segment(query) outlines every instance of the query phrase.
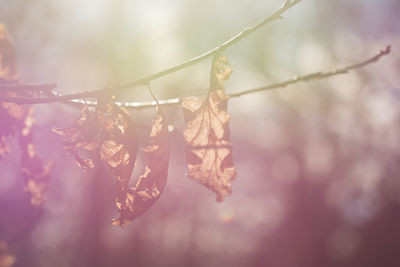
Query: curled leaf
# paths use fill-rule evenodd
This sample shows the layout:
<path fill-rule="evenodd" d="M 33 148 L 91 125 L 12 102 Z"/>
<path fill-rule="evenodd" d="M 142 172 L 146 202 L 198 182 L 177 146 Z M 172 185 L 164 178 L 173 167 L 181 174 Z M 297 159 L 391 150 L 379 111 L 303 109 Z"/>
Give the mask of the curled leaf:
<path fill-rule="evenodd" d="M 148 161 L 143 174 L 139 177 L 135 187 L 132 187 L 127 191 L 125 201 L 124 203 L 117 199 L 116 204 L 119 208 L 120 216 L 111 223 L 114 225 L 118 225 L 122 227 L 140 215 L 151 207 L 157 200 L 160 196 L 166 184 L 168 172 L 169 156 L 169 144 L 168 127 L 163 114 L 160 110 L 154 123 L 149 138 L 150 138 L 148 146 L 144 150 L 148 155 Z"/>
<path fill-rule="evenodd" d="M 99 159 L 106 165 L 110 167 L 113 174 L 116 178 L 116 204 L 119 211 L 126 210 L 126 201 L 129 185 L 129 181 L 135 165 L 137 149 L 136 132 L 134 125 L 127 112 L 114 103 L 109 99 L 104 97 L 99 99 L 96 111 L 92 111 L 87 107 L 83 108 L 80 118 L 73 123 L 71 127 L 64 129 L 53 129 L 53 131 L 63 137 L 65 150 L 70 154 L 74 156 L 77 164 L 82 170 L 86 171 L 95 168 L 94 159 Z M 87 155 L 92 158 L 83 157 L 83 154 Z"/>
<path fill-rule="evenodd" d="M 94 168 L 94 164 L 92 160 L 84 157 L 80 154 L 81 150 L 91 150 L 97 147 L 98 143 L 94 140 L 97 134 L 96 131 L 96 126 L 95 115 L 93 111 L 91 111 L 85 106 L 81 113 L 81 117 L 76 121 L 68 128 L 62 129 L 53 128 L 53 131 L 63 137 L 64 141 L 64 148 L 68 154 L 74 156 L 76 164 L 84 171 L 86 171 Z"/>
<path fill-rule="evenodd" d="M 127 203 L 129 183 L 135 164 L 137 151 L 136 130 L 133 123 L 128 114 L 128 113 L 114 103 L 100 99 L 97 108 L 97 118 L 98 126 L 102 129 L 99 134 L 99 151 L 101 160 L 107 165 L 111 167 L 113 173 L 116 177 L 116 189 L 117 187 L 116 203 L 117 209 L 121 212 L 127 209 Z"/>
<path fill-rule="evenodd" d="M 212 84 L 212 89 L 214 89 L 218 88 L 223 89 L 224 87 L 224 82 L 228 80 L 230 76 L 233 71 L 233 66 L 228 60 L 225 56 L 217 56 L 213 63 L 212 70 L 211 82 L 213 85 Z"/>

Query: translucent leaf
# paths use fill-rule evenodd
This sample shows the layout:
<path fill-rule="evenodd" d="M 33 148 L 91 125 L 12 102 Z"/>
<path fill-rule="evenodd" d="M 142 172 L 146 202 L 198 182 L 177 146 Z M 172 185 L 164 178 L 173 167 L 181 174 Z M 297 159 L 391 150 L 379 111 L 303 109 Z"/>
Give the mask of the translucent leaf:
<path fill-rule="evenodd" d="M 116 179 L 116 196 L 117 208 L 121 211 L 127 209 L 126 205 L 127 201 L 129 185 L 129 181 L 135 165 L 137 149 L 136 132 L 134 125 L 127 112 L 107 98 L 100 98 L 95 111 L 91 111 L 86 107 L 83 108 L 80 118 L 69 127 L 65 129 L 53 129 L 53 131 L 63 137 L 66 151 L 75 157 L 75 161 L 80 168 L 85 171 L 95 168 L 95 159 L 99 160 L 106 165 L 110 167 L 112 172 Z M 89 158 L 84 157 L 83 154 L 87 155 Z"/>
<path fill-rule="evenodd" d="M 145 168 L 145 172 L 139 177 L 135 187 L 129 188 L 124 203 L 117 199 L 116 204 L 120 212 L 120 216 L 111 223 L 114 225 L 118 225 L 122 227 L 140 215 L 151 207 L 157 200 L 160 196 L 166 184 L 168 174 L 169 154 L 169 145 L 168 126 L 165 120 L 163 113 L 159 112 L 151 130 L 149 144 L 144 150 L 148 155 L 148 160 Z"/>
<path fill-rule="evenodd" d="M 182 103 L 182 107 L 187 128 L 184 132 L 184 138 L 186 142 L 186 154 L 188 169 L 188 176 L 202 184 L 217 194 L 217 201 L 223 201 L 225 197 L 230 195 L 232 190 L 230 182 L 236 178 L 236 172 L 232 158 L 232 144 L 230 140 L 230 134 L 229 123 L 230 117 L 227 111 L 227 106 L 228 96 L 225 95 L 223 83 L 228 79 L 232 71 L 232 67 L 225 57 L 220 57 L 216 58 L 213 64 L 213 71 L 211 77 L 211 86 L 210 91 L 207 96 L 202 98 L 196 97 L 190 97 L 185 99 Z"/>
<path fill-rule="evenodd" d="M 96 123 L 95 114 L 92 110 L 91 112 L 85 105 L 81 113 L 81 117 L 76 121 L 68 128 L 62 129 L 53 128 L 53 131 L 63 137 L 64 141 L 64 148 L 68 154 L 74 155 L 76 164 L 84 171 L 87 171 L 94 168 L 94 164 L 92 160 L 82 156 L 79 149 L 87 147 L 91 148 L 99 146 L 99 141 L 95 138 L 100 134 L 96 132 L 97 127 Z"/>

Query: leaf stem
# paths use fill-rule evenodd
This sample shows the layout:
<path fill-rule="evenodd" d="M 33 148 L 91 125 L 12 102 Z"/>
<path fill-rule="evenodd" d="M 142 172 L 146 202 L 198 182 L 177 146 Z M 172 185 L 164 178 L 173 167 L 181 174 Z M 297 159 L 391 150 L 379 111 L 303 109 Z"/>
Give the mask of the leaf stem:
<path fill-rule="evenodd" d="M 148 90 L 156 103 L 157 108 L 159 105 L 160 105 L 158 100 L 155 96 L 153 92 L 149 83 L 147 85 Z"/>

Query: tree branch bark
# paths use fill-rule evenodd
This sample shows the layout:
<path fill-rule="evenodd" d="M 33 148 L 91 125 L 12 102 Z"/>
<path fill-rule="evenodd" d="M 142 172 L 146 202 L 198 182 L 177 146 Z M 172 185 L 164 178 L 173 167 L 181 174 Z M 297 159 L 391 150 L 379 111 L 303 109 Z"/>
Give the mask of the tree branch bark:
<path fill-rule="evenodd" d="M 391 49 L 391 45 L 387 45 L 384 49 L 380 50 L 377 54 L 365 60 L 355 63 L 349 65 L 341 68 L 334 69 L 330 71 L 322 72 L 318 72 L 296 77 L 283 81 L 275 83 L 261 87 L 244 90 L 236 93 L 228 94 L 229 98 L 237 97 L 258 92 L 286 87 L 295 83 L 311 81 L 315 81 L 327 78 L 333 76 L 347 73 L 351 70 L 364 67 L 365 66 L 378 61 L 382 57 L 390 53 Z M 149 101 L 147 102 L 115 102 L 119 105 L 129 109 L 139 110 L 143 109 L 152 108 L 158 104 L 154 101 Z M 158 100 L 160 106 L 168 106 L 180 104 L 183 99 L 177 98 L 170 98 L 172 99 Z M 97 101 L 72 100 L 73 104 L 81 106 L 85 104 L 90 105 L 96 105 Z"/>
<path fill-rule="evenodd" d="M 137 86 L 146 85 L 151 81 L 196 64 L 212 56 L 221 52 L 245 38 L 252 33 L 273 21 L 282 18 L 282 14 L 302 0 L 286 0 L 280 9 L 279 9 L 271 15 L 251 27 L 246 28 L 238 34 L 225 42 L 205 53 L 180 64 L 177 65 L 147 76 L 137 80 L 116 86 L 102 88 L 98 90 L 73 94 L 67 95 L 55 95 L 48 97 L 17 97 L 13 98 L 7 97 L 0 97 L 0 102 L 11 102 L 19 104 L 34 104 L 58 102 L 62 102 L 75 99 L 96 98 L 103 93 L 107 91 L 113 91 L 114 96 L 124 90 Z"/>

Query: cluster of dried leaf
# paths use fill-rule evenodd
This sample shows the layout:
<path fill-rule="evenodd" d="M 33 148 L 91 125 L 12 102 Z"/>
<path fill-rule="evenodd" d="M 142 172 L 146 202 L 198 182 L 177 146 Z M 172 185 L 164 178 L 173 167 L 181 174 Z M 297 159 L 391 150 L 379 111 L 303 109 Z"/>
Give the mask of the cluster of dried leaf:
<path fill-rule="evenodd" d="M 52 130 L 63 138 L 65 151 L 74 157 L 76 164 L 84 171 L 92 170 L 99 162 L 109 167 L 116 181 L 116 190 L 115 203 L 120 215 L 112 221 L 113 225 L 124 226 L 150 208 L 160 196 L 166 184 L 168 174 L 169 154 L 169 139 L 168 126 L 163 112 L 159 107 L 150 133 L 148 145 L 143 149 L 147 158 L 147 163 L 143 174 L 139 175 L 134 187 L 129 186 L 136 162 L 137 148 L 137 137 L 134 123 L 126 110 L 114 103 L 113 98 L 110 94 L 100 96 L 95 107 L 84 106 L 80 118 L 67 128 Z M 227 112 L 228 97 L 224 91 L 224 83 L 229 77 L 232 71 L 232 66 L 225 57 L 218 56 L 214 58 L 211 74 L 211 85 L 205 97 L 189 97 L 182 102 L 182 108 L 187 126 L 184 135 L 188 167 L 188 176 L 202 184 L 217 194 L 217 201 L 222 201 L 231 194 L 231 181 L 237 176 L 232 159 L 232 145 L 230 139 L 229 121 L 230 117 Z M 11 103 L 0 103 L 0 117 L 2 124 L 0 131 L 0 158 L 11 152 L 5 141 L 16 133 L 20 144 L 22 163 L 22 172 L 26 181 L 26 189 L 31 195 L 31 204 L 40 206 L 44 200 L 44 194 L 49 178 L 50 164 L 44 165 L 37 155 L 32 141 L 33 111 L 32 107 L 24 107 Z M 0 25 L 0 85 L 14 85 L 19 83 L 16 73 L 14 52 L 4 25 Z M 6 90 L 0 93 L 6 96 L 31 96 L 36 93 Z"/>
<path fill-rule="evenodd" d="M 103 96 L 99 100 L 95 110 L 84 107 L 81 116 L 71 127 L 64 129 L 53 129 L 53 131 L 62 136 L 65 144 L 65 149 L 69 154 L 73 155 L 78 166 L 84 171 L 95 168 L 95 158 L 110 168 L 116 180 L 116 206 L 120 214 L 119 218 L 112 221 L 113 225 L 125 226 L 129 222 L 147 210 L 159 197 L 165 186 L 168 172 L 169 151 L 168 128 L 163 113 L 159 111 L 151 131 L 149 146 L 144 149 L 148 156 L 148 162 L 144 173 L 140 175 L 135 187 L 130 187 L 129 182 L 135 166 L 137 150 L 137 143 L 135 126 L 127 111 L 115 104 L 110 96 Z M 85 158 L 82 154 L 86 154 L 89 158 Z"/>
<path fill-rule="evenodd" d="M 23 107 L 13 103 L 0 103 L 0 118 L 1 122 L 0 131 L 0 158 L 3 158 L 11 152 L 6 140 L 15 135 L 17 136 L 19 142 L 19 146 L 21 150 L 21 158 L 22 172 L 26 183 L 25 190 L 31 194 L 31 204 L 37 206 L 41 205 L 44 200 L 44 192 L 46 189 L 49 178 L 50 164 L 43 164 L 41 160 L 36 153 L 33 142 L 32 131 L 32 127 L 35 121 L 33 117 L 33 107 Z M 16 71 L 16 66 L 15 53 L 10 40 L 6 29 L 4 25 L 0 23 L 0 85 L 14 85 L 19 83 L 18 77 Z M 5 90 L 0 92 L 1 95 L 13 97 L 18 96 L 25 96 L 34 93 L 28 92 L 15 92 L 11 90 Z"/>
<path fill-rule="evenodd" d="M 111 168 L 116 180 L 116 206 L 121 216 L 111 222 L 114 225 L 124 226 L 151 207 L 160 196 L 166 184 L 168 172 L 169 154 L 169 147 L 168 126 L 163 112 L 159 110 L 151 130 L 149 145 L 143 149 L 147 155 L 147 163 L 144 173 L 140 175 L 134 187 L 129 187 L 129 182 L 134 170 L 137 150 L 136 132 L 134 124 L 125 110 L 114 103 L 111 96 L 101 96 L 94 110 L 90 110 L 86 105 L 83 109 L 81 117 L 68 128 L 64 129 L 53 129 L 53 131 L 63 137 L 66 152 L 74 156 L 77 165 L 85 171 L 95 168 L 94 158 Z M 201 98 L 191 97 L 184 100 L 182 106 L 187 127 L 184 134 L 189 173 L 189 177 L 201 183 L 217 194 L 217 200 L 222 201 L 231 194 L 231 181 L 235 178 L 236 174 L 232 159 L 232 145 L 230 141 L 229 118 L 227 111 L 227 97 L 224 92 L 224 83 L 232 72 L 232 66 L 224 56 L 215 58 L 212 74 L 212 83 L 206 97 Z"/>

